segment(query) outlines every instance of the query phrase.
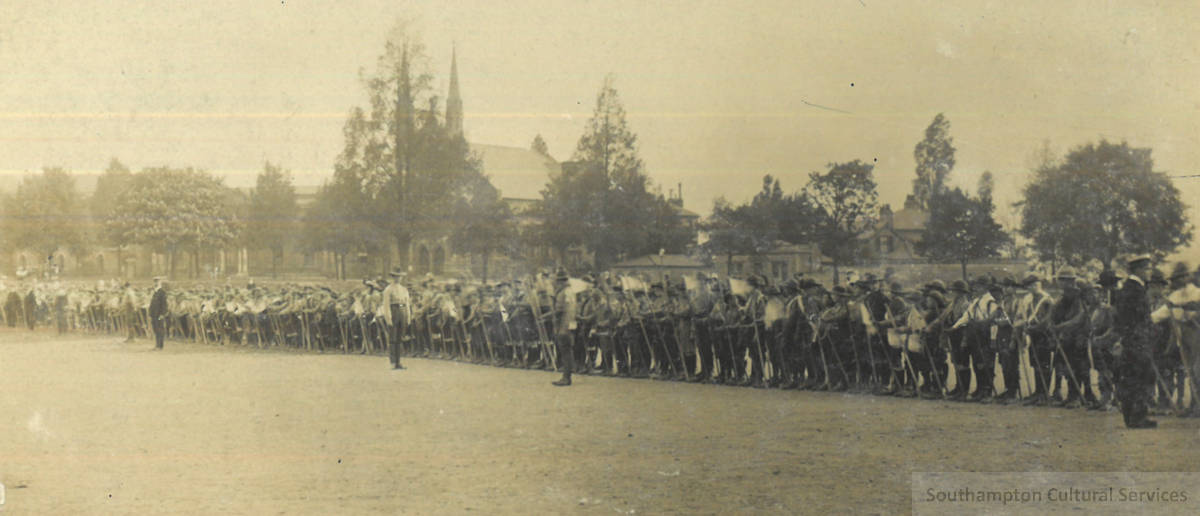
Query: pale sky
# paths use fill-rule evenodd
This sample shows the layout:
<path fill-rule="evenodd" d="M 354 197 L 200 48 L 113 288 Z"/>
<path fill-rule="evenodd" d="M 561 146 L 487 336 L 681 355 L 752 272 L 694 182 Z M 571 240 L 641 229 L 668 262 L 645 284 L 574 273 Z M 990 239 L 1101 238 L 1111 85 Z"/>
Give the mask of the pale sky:
<path fill-rule="evenodd" d="M 366 101 L 357 70 L 373 67 L 389 28 L 399 18 L 413 19 L 427 45 L 438 93 L 445 92 L 452 45 L 457 45 L 468 138 L 475 142 L 526 147 L 541 132 L 556 159 L 569 159 L 605 75 L 613 73 L 650 175 L 666 189 L 682 182 L 687 206 L 705 214 L 718 194 L 739 202 L 754 194 L 764 173 L 779 176 L 788 192 L 802 187 L 808 174 L 831 161 L 874 160 L 883 203 L 901 204 L 914 175 L 912 149 L 935 114 L 946 113 L 958 151 L 953 183 L 972 187 L 985 168 L 997 174 L 999 201 L 1015 201 L 1032 153 L 1044 139 L 1060 151 L 1101 137 L 1153 148 L 1158 168 L 1174 175 L 1200 174 L 1200 37 L 1200 9 L 1195 2 L 1077 1 L 912 2 L 846 1 L 431 1 L 98 2 L 52 1 L 0 3 L 0 169 L 18 174 L 48 166 L 98 171 L 114 156 L 136 169 L 153 165 L 192 166 L 220 172 L 232 183 L 250 184 L 266 159 L 311 178 L 328 176 L 342 143 L 341 128 L 347 110 Z M 1199 178 L 1177 180 L 1189 205 L 1200 204 Z"/>

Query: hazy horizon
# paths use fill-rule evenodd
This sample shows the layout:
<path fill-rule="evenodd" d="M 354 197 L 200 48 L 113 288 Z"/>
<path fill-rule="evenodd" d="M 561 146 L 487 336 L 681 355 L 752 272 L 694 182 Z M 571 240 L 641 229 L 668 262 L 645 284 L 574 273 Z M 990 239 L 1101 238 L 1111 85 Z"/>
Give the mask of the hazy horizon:
<path fill-rule="evenodd" d="M 705 215 L 718 195 L 740 203 L 755 194 L 765 173 L 779 177 L 786 191 L 801 189 L 809 172 L 853 158 L 875 163 L 881 202 L 900 206 L 914 176 L 913 148 L 936 113 L 947 115 L 958 152 L 951 183 L 972 189 L 984 169 L 995 173 L 1002 223 L 1016 223 L 1005 211 L 1026 179 L 1029 156 L 1047 140 L 1058 152 L 1103 138 L 1152 148 L 1157 168 L 1177 177 L 1197 174 L 1200 97 L 1198 93 L 1200 5 L 1160 5 L 1150 2 L 910 2 L 895 6 L 869 0 L 837 2 L 748 1 L 584 2 L 423 2 L 352 0 L 333 7 L 307 0 L 257 4 L 223 1 L 194 5 L 143 3 L 98 4 L 58 1 L 0 6 L 0 174 L 57 166 L 80 171 L 101 171 L 114 156 L 135 170 L 148 166 L 193 166 L 250 182 L 268 160 L 300 174 L 328 174 L 342 145 L 341 125 L 352 106 L 367 104 L 358 70 L 372 70 L 391 26 L 400 18 L 411 19 L 426 44 L 436 94 L 446 92 L 451 50 L 456 47 L 468 138 L 471 142 L 526 147 L 540 133 L 556 159 L 569 160 L 605 75 L 613 75 L 650 176 L 667 191 L 682 183 L 686 206 Z M 1199 179 L 1176 179 L 1189 206 L 1200 200 Z"/>

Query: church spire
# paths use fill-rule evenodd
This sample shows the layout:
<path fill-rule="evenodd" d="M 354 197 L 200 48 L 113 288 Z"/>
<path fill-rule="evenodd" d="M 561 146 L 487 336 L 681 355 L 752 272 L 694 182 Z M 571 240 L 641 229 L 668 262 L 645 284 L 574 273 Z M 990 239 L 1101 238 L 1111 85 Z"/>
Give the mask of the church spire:
<path fill-rule="evenodd" d="M 460 136 L 464 136 L 463 125 L 463 107 L 462 100 L 460 95 L 456 59 L 456 47 L 452 51 L 452 57 L 449 88 L 446 105 L 446 110 L 445 121 L 447 130 L 451 135 Z"/>

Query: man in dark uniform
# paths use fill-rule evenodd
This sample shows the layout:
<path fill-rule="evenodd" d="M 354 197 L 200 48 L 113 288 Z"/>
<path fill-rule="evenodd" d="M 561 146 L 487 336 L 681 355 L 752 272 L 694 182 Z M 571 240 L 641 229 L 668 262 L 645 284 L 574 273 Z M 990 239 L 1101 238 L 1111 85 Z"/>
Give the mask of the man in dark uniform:
<path fill-rule="evenodd" d="M 16 327 L 22 313 L 22 297 L 15 288 L 8 292 L 4 306 L 4 318 L 7 326 L 11 328 Z"/>
<path fill-rule="evenodd" d="M 165 325 L 168 309 L 166 287 L 165 282 L 162 277 L 155 278 L 156 286 L 152 296 L 148 312 L 151 321 L 156 344 L 155 349 L 163 349 L 165 334 Z"/>
<path fill-rule="evenodd" d="M 1137 256 L 1126 262 L 1129 274 L 1115 300 L 1116 317 L 1114 326 L 1122 340 L 1114 352 L 1119 380 L 1117 392 L 1124 421 L 1128 428 L 1156 428 L 1158 423 L 1147 418 L 1148 404 L 1154 385 L 1154 377 L 1148 340 L 1151 323 L 1150 319 L 1149 302 L 1146 291 L 1145 278 L 1149 276 L 1151 265 L 1149 256 Z"/>
<path fill-rule="evenodd" d="M 37 300 L 34 286 L 30 286 L 28 291 L 24 297 L 24 305 L 23 309 L 26 323 L 29 330 L 34 330 L 37 316 Z"/>

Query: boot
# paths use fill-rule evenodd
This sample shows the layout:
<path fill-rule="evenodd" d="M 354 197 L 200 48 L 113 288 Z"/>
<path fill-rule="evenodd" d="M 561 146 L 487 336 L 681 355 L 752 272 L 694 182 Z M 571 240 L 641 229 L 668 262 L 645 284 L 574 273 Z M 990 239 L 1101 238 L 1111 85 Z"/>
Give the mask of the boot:
<path fill-rule="evenodd" d="M 977 386 L 977 388 L 966 396 L 965 400 L 969 402 L 982 402 L 988 397 L 986 392 L 986 388 L 981 386 Z"/>
<path fill-rule="evenodd" d="M 1017 397 L 1015 389 L 1007 389 L 1001 394 L 994 397 L 995 403 L 1005 405 L 1015 402 Z"/>
<path fill-rule="evenodd" d="M 1131 423 L 1127 423 L 1127 427 L 1131 429 L 1153 429 L 1158 427 L 1157 422 L 1153 420 L 1147 419 L 1142 419 L 1142 420 L 1133 422 Z"/>
<path fill-rule="evenodd" d="M 1047 402 L 1046 396 L 1042 393 L 1038 392 L 1025 399 L 1022 403 L 1023 406 L 1044 406 Z"/>
<path fill-rule="evenodd" d="M 969 387 L 965 387 L 961 381 L 956 383 L 954 388 L 947 391 L 947 399 L 951 401 L 962 401 L 966 396 L 967 392 L 966 392 Z"/>
<path fill-rule="evenodd" d="M 559 380 L 552 382 L 552 385 L 559 387 L 569 386 L 572 384 L 570 372 L 564 372 L 563 376 Z"/>
<path fill-rule="evenodd" d="M 922 387 L 918 392 L 919 397 L 923 399 L 936 399 L 940 397 L 940 392 L 938 392 L 937 387 L 932 385 L 928 385 Z"/>

